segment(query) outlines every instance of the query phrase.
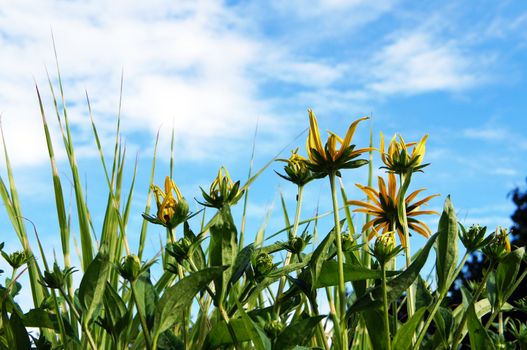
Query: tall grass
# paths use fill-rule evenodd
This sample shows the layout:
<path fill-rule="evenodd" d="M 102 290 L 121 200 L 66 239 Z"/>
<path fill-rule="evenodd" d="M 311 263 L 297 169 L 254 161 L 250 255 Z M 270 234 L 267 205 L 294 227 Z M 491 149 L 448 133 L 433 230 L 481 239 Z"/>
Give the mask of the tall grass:
<path fill-rule="evenodd" d="M 65 95 L 57 63 L 57 85 L 48 77 L 54 112 L 68 161 L 76 211 L 70 214 L 64 194 L 70 189 L 59 172 L 45 106 L 38 87 L 36 91 L 48 151 L 61 248 L 61 259 L 52 261 L 38 239 L 38 229 L 34 239 L 28 233 L 11 166 L 8 147 L 2 134 L 7 180 L 0 176 L 0 195 L 13 230 L 20 241 L 21 251 L 1 253 L 13 270 L 1 286 L 0 349 L 230 349 L 417 349 L 457 348 L 463 343 L 475 349 L 526 346 L 527 327 L 516 320 L 503 318 L 503 312 L 514 308 L 525 311 L 524 304 L 512 305 L 507 301 L 527 272 L 519 270 L 525 247 L 510 247 L 506 231 L 500 230 L 487 236 L 482 227 L 465 228 L 459 224 L 451 201 L 447 198 L 437 227 L 410 260 L 407 244 L 407 265 L 399 270 L 391 268 L 396 257 L 403 249 L 395 239 L 400 229 L 407 237 L 408 230 L 427 235 L 416 222 L 415 194 L 406 195 L 412 173 L 421 169 L 424 155 L 417 146 L 393 140 L 383 158 L 388 170 L 405 176 L 389 178 L 387 187 L 382 176 L 376 189 L 373 177 L 376 150 L 371 127 L 368 147 L 359 152 L 351 142 L 350 129 L 343 141 L 332 134 L 326 144 L 307 149 L 308 159 L 296 153 L 281 163 L 285 167 L 278 173 L 298 192 L 293 210 L 282 195 L 279 215 L 270 209 L 252 243 L 245 243 L 250 186 L 280 157 L 274 157 L 259 170 L 253 169 L 256 139 L 255 132 L 248 178 L 244 184 L 231 179 L 223 168 L 210 188 L 202 189 L 201 210 L 190 214 L 186 200 L 172 180 L 174 161 L 174 133 L 171 140 L 170 173 L 163 187 L 154 185 L 159 132 L 155 141 L 144 213 L 137 244 L 128 243 L 128 220 L 137 213 L 131 211 L 136 180 L 137 158 L 131 174 L 125 172 L 127 162 L 126 147 L 122 142 L 120 120 L 122 81 L 114 144 L 108 159 L 99 137 L 87 93 L 86 101 L 94 138 L 106 184 L 106 201 L 97 205 L 105 210 L 101 229 L 94 227 L 80 178 Z M 490 264 L 484 279 L 462 287 L 464 298 L 462 305 L 451 305 L 447 293 L 472 251 L 483 251 Z M 304 215 L 302 204 L 311 182 L 329 176 L 327 191 L 332 199 L 332 211 L 311 217 Z M 367 198 L 351 200 L 340 177 L 360 170 L 368 173 L 368 186 L 360 186 Z M 167 234 L 162 240 L 159 254 L 145 257 L 149 225 L 165 226 Z M 425 282 L 420 275 L 432 248 L 436 250 L 435 281 Z M 72 219 L 79 227 L 79 266 L 71 265 Z M 20 288 L 30 288 L 34 303 L 28 312 L 23 312 L 18 303 Z M 267 223 L 274 214 L 283 216 L 284 227 L 275 233 L 266 233 Z M 329 232 L 318 232 L 317 220 L 332 215 L 334 220 Z M 243 206 L 241 225 L 236 225 L 231 210 L 236 205 Z M 19 286 L 15 280 L 25 273 L 29 274 L 29 285 Z M 458 240 L 467 248 L 462 260 L 458 259 Z M 312 121 L 309 137 L 320 137 Z M 151 267 L 160 260 L 160 277 Z M 80 284 L 74 284 L 72 273 L 80 274 Z M 321 314 L 322 303 L 329 308 L 329 314 Z M 508 329 L 517 337 L 505 339 Z M 365 152 L 367 159 L 355 159 Z M 489 316 L 485 324 L 480 319 Z M 190 221 L 197 214 L 200 219 Z"/>

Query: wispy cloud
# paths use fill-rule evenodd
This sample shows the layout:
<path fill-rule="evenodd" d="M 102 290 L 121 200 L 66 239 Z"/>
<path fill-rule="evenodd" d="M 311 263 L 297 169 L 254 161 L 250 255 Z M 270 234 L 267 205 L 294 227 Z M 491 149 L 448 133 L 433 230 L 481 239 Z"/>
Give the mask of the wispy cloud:
<path fill-rule="evenodd" d="M 395 36 L 380 52 L 374 55 L 372 62 L 372 69 L 374 80 L 368 85 L 372 90 L 384 94 L 402 93 L 407 94 L 414 94 L 432 91 L 454 91 L 468 88 L 477 83 L 477 78 L 472 69 L 471 61 L 453 41 L 436 38 L 432 34 L 425 32 L 406 32 Z"/>

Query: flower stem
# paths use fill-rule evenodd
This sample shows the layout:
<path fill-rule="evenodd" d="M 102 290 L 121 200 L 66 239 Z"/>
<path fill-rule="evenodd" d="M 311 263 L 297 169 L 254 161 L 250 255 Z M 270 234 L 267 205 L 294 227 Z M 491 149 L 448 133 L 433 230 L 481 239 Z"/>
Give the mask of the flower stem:
<path fill-rule="evenodd" d="M 137 311 L 137 312 L 141 325 L 145 339 L 146 346 L 148 350 L 152 350 L 152 339 L 149 332 L 148 326 L 146 320 L 139 307 L 139 302 L 137 298 L 136 288 L 135 286 L 135 282 L 131 282 L 131 288 L 132 296 L 136 305 Z"/>
<path fill-rule="evenodd" d="M 336 173 L 332 172 L 329 177 L 332 196 L 334 220 L 336 237 L 338 270 L 338 294 L 339 314 L 338 313 L 340 329 L 342 338 L 342 348 L 347 350 L 348 344 L 347 326 L 346 317 L 346 293 L 344 275 L 344 266 L 343 268 L 344 258 L 342 248 L 339 214 L 338 213 L 339 209 L 338 205 L 335 181 Z"/>
<path fill-rule="evenodd" d="M 399 210 L 401 210 L 402 227 L 406 243 L 404 246 L 404 250 L 406 259 L 406 268 L 410 267 L 411 261 L 411 254 L 408 223 L 407 217 L 405 196 L 410 181 L 411 173 L 409 175 L 405 174 L 400 174 L 400 191 L 398 195 L 398 201 L 400 205 Z M 415 312 L 415 303 L 414 299 L 413 282 L 407 290 L 407 306 L 408 320 L 412 317 Z"/>
<path fill-rule="evenodd" d="M 303 192 L 304 186 L 299 185 L 298 188 L 297 198 L 297 202 L 295 216 L 293 229 L 289 238 L 290 239 L 296 237 L 300 219 L 301 208 L 302 204 Z M 285 276 L 280 279 L 279 286 L 276 296 L 277 301 L 282 294 L 285 284 L 286 278 Z M 293 254 L 289 251 L 284 262 L 284 266 L 287 266 L 290 262 Z M 276 302 L 276 314 L 279 315 L 280 309 L 280 305 Z"/>
<path fill-rule="evenodd" d="M 494 269 L 495 263 L 491 263 L 484 276 L 482 281 L 479 285 L 474 295 L 470 301 L 469 306 L 470 307 L 477 301 L 486 284 L 491 272 Z M 456 349 L 459 343 L 462 339 L 462 331 L 466 322 L 468 315 L 468 311 L 463 313 L 463 316 L 454 334 L 453 340 L 453 344 L 452 349 Z"/>
<path fill-rule="evenodd" d="M 386 274 L 385 263 L 381 263 L 382 280 L 383 306 L 383 314 L 384 312 L 383 322 L 385 330 L 385 341 L 388 350 L 391 350 L 392 348 L 390 332 L 389 320 L 388 307 L 388 302 L 386 278 Z"/>

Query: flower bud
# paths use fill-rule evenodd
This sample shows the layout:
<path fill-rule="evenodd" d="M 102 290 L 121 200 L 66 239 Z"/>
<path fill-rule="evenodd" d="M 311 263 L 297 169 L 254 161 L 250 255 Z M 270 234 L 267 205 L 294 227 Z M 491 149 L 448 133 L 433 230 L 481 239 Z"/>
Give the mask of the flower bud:
<path fill-rule="evenodd" d="M 282 323 L 278 320 L 269 320 L 264 326 L 264 330 L 267 335 L 270 339 L 275 339 L 282 331 L 284 327 Z"/>
<path fill-rule="evenodd" d="M 205 202 L 200 204 L 210 207 L 213 207 L 218 209 L 225 205 L 232 205 L 236 204 L 245 191 L 240 190 L 240 181 L 233 182 L 226 168 L 221 167 L 218 172 L 217 176 L 211 185 L 208 193 L 201 189 Z"/>
<path fill-rule="evenodd" d="M 352 235 L 345 233 L 341 235 L 341 243 L 342 249 L 344 252 L 348 252 L 354 250 L 356 246 L 356 241 Z"/>
<path fill-rule="evenodd" d="M 261 253 L 254 259 L 253 266 L 256 280 L 259 281 L 263 280 L 275 267 L 273 261 L 272 256 L 266 253 Z"/>
<path fill-rule="evenodd" d="M 181 264 L 186 260 L 189 259 L 190 251 L 192 244 L 191 240 L 186 237 L 183 237 L 176 242 L 170 245 L 168 245 L 166 250 L 169 255 L 175 258 L 178 263 Z"/>
<path fill-rule="evenodd" d="M 292 153 L 289 159 L 279 159 L 277 160 L 288 163 L 284 166 L 285 176 L 277 172 L 279 176 L 299 186 L 303 186 L 309 182 L 314 179 L 313 175 L 307 163 L 307 159 L 298 154 L 298 149 L 291 151 Z"/>
<path fill-rule="evenodd" d="M 53 267 L 53 271 L 44 271 L 44 275 L 40 283 L 46 287 L 54 289 L 62 289 L 65 285 L 67 278 L 75 271 L 73 267 L 68 268 L 63 270 L 59 267 L 57 263 L 55 262 Z"/>
<path fill-rule="evenodd" d="M 395 239 L 394 232 L 386 232 L 377 237 L 374 246 L 373 253 L 376 258 L 379 262 L 379 263 L 384 264 L 397 255 L 401 251 L 401 247 L 395 247 Z"/>
<path fill-rule="evenodd" d="M 143 216 L 147 221 L 164 226 L 170 229 L 174 228 L 181 223 L 187 220 L 189 209 L 188 204 L 182 196 L 180 191 L 174 181 L 167 176 L 165 180 L 165 192 L 157 186 L 153 186 L 153 191 L 156 198 L 157 210 L 156 216 L 149 215 L 144 212 Z"/>
<path fill-rule="evenodd" d="M 459 234 L 460 239 L 467 250 L 470 252 L 476 251 L 487 244 L 487 240 L 485 239 L 486 227 L 481 227 L 479 224 L 475 225 L 471 225 L 468 230 L 464 228 L 465 227 L 459 223 L 461 230 Z"/>
<path fill-rule="evenodd" d="M 133 282 L 138 278 L 141 272 L 141 263 L 138 257 L 132 254 L 125 257 L 124 258 L 119 268 L 118 269 L 121 276 L 128 281 Z"/>
<path fill-rule="evenodd" d="M 29 258 L 29 256 L 26 252 L 26 251 L 21 250 L 23 251 L 16 251 L 10 254 L 8 254 L 2 251 L 1 253 L 4 258 L 13 269 L 17 269 L 21 267 L 23 265 L 28 262 Z"/>

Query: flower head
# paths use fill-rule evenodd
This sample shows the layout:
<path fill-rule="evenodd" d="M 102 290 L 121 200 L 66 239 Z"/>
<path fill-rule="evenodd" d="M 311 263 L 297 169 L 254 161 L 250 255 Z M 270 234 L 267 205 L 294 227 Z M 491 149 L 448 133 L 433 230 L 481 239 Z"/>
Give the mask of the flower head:
<path fill-rule="evenodd" d="M 386 165 L 382 167 L 393 173 L 400 174 L 405 174 L 420 171 L 430 164 L 422 164 L 426 148 L 425 145 L 428 135 L 426 135 L 417 143 L 414 142 L 410 143 L 406 143 L 400 134 L 398 138 L 395 134 L 389 144 L 387 153 L 384 152 L 384 137 L 382 133 L 381 134 L 380 150 L 382 161 Z M 412 152 L 408 152 L 410 147 L 413 147 Z"/>
<path fill-rule="evenodd" d="M 240 180 L 234 183 L 225 167 L 220 167 L 218 174 L 214 181 L 212 183 L 208 194 L 202 189 L 201 189 L 205 202 L 203 205 L 216 208 L 220 208 L 224 205 L 233 205 L 243 196 L 244 191 L 240 189 Z"/>
<path fill-rule="evenodd" d="M 313 172 L 316 178 L 321 178 L 333 172 L 339 174 L 339 169 L 352 168 L 356 168 L 368 163 L 368 161 L 363 159 L 354 159 L 361 154 L 370 151 L 370 148 L 365 148 L 354 150 L 355 146 L 351 144 L 354 133 L 359 122 L 368 119 L 368 117 L 364 117 L 357 120 L 352 123 L 343 139 L 331 131 L 324 147 L 322 143 L 316 117 L 311 109 L 309 109 L 310 128 L 306 144 L 306 148 L 309 160 L 308 165 Z M 340 145 L 337 149 L 337 143 Z"/>
<path fill-rule="evenodd" d="M 189 211 L 187 202 L 182 196 L 180 191 L 174 181 L 167 176 L 165 180 L 165 191 L 154 185 L 152 189 L 156 198 L 157 210 L 156 216 L 152 216 L 147 214 L 143 214 L 143 217 L 147 220 L 153 223 L 162 225 L 170 229 L 175 227 L 186 220 Z"/>
<path fill-rule="evenodd" d="M 302 156 L 298 154 L 298 147 L 296 150 L 292 150 L 291 153 L 292 153 L 289 159 L 279 159 L 277 160 L 288 163 L 284 166 L 285 176 L 277 172 L 279 176 L 299 186 L 303 186 L 309 182 L 314 179 L 313 175 L 307 163 L 307 159 Z"/>
<path fill-rule="evenodd" d="M 383 233 L 390 231 L 397 231 L 403 248 L 407 245 L 403 229 L 403 225 L 399 218 L 398 211 L 398 199 L 396 179 L 394 173 L 388 173 L 388 187 L 382 177 L 378 177 L 378 190 L 368 186 L 357 185 L 367 196 L 372 202 L 351 200 L 347 203 L 360 207 L 353 211 L 369 214 L 373 217 L 369 222 L 364 225 L 362 230 L 373 229 L 368 238 L 370 239 L 375 235 L 375 231 Z M 416 219 L 415 216 L 426 214 L 440 214 L 435 211 L 423 210 L 419 207 L 438 195 L 432 195 L 418 201 L 411 203 L 423 189 L 419 189 L 407 196 L 404 202 L 406 206 L 407 219 L 409 228 L 422 235 L 428 238 L 431 234 L 430 228 L 424 223 Z"/>

